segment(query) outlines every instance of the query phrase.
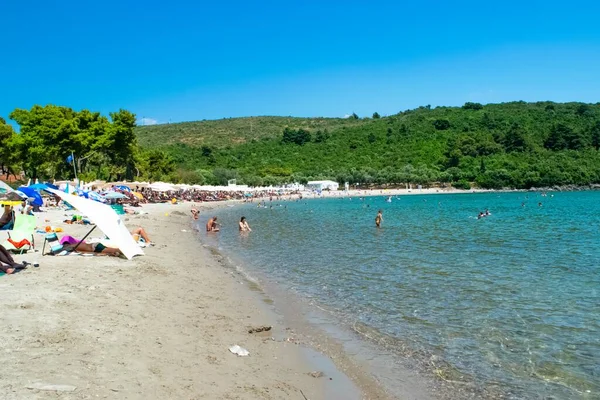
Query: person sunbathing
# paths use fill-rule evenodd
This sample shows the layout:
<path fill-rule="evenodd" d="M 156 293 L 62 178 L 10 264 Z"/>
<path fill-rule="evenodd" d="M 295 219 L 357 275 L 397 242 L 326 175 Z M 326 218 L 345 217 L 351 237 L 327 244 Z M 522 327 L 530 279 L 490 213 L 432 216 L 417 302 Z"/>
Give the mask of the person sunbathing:
<path fill-rule="evenodd" d="M 13 274 L 16 270 L 23 269 L 27 268 L 27 263 L 23 262 L 24 263 L 18 263 L 14 260 L 12 256 L 4 246 L 0 245 L 0 271 L 1 271 L 7 274 Z"/>
<path fill-rule="evenodd" d="M 0 218 L 0 229 L 3 230 L 8 230 L 12 228 L 14 224 L 14 220 L 15 214 L 13 210 L 13 207 L 9 205 L 4 205 L 4 212 L 2 216 Z"/>
<path fill-rule="evenodd" d="M 87 225 L 91 224 L 91 221 L 88 219 L 84 218 L 81 216 L 73 215 L 71 219 L 64 220 L 63 222 L 67 224 L 80 224 Z"/>
<path fill-rule="evenodd" d="M 88 243 L 82 242 L 78 244 L 73 244 L 69 243 L 64 245 L 63 249 L 68 251 L 72 251 L 99 254 L 118 257 L 122 254 L 118 248 L 107 247 L 101 243 Z"/>
<path fill-rule="evenodd" d="M 135 241 L 137 242 L 142 238 L 147 244 L 151 244 L 151 241 L 147 233 L 142 227 L 139 227 L 130 232 Z"/>

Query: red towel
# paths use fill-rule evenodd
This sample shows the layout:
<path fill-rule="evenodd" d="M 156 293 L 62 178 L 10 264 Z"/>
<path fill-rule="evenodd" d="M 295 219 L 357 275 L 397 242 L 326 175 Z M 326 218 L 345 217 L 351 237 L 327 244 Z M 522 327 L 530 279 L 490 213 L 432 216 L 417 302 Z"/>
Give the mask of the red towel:
<path fill-rule="evenodd" d="M 24 246 L 27 245 L 32 246 L 31 242 L 30 241 L 26 239 L 22 239 L 21 241 L 17 242 L 16 243 L 13 239 L 9 238 L 8 241 L 9 242 L 16 248 L 19 249 Z"/>

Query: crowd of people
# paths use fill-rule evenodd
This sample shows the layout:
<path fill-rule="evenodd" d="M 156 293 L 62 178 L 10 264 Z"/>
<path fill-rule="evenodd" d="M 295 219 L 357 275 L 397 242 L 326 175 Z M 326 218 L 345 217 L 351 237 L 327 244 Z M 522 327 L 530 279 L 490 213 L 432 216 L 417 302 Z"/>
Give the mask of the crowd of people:
<path fill-rule="evenodd" d="M 129 190 L 124 190 L 122 187 L 114 186 L 110 189 L 123 194 L 136 203 L 162 203 L 187 201 L 192 202 L 210 202 L 232 200 L 239 200 L 250 201 L 255 198 L 274 197 L 280 197 L 282 192 L 271 190 L 265 190 L 248 192 L 240 191 L 207 191 L 194 189 L 170 191 L 156 191 L 148 187 L 143 188 L 138 186 Z M 133 195 L 133 193 L 140 193 L 140 197 Z M 286 194 L 296 194 L 294 193 L 286 192 Z"/>

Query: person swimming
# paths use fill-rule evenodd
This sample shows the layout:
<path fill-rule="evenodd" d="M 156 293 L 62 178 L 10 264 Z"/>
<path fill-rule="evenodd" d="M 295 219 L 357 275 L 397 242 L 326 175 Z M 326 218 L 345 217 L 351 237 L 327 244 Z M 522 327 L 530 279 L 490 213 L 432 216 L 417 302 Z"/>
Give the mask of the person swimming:
<path fill-rule="evenodd" d="M 484 212 L 479 212 L 477 219 L 479 219 L 490 216 L 491 214 L 487 208 Z"/>

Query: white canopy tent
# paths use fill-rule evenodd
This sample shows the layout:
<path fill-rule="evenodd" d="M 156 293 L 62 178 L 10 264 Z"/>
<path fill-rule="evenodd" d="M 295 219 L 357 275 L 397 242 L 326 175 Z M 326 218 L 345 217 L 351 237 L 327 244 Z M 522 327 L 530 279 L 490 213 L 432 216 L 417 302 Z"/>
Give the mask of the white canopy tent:
<path fill-rule="evenodd" d="M 167 183 L 161 182 L 156 182 L 152 184 L 149 187 L 151 190 L 160 192 L 175 191 L 180 190 L 175 187 L 174 186 Z"/>
<path fill-rule="evenodd" d="M 91 200 L 85 198 L 72 195 L 64 192 L 51 189 L 46 189 L 68 203 L 77 209 L 91 220 L 110 240 L 123 254 L 129 260 L 135 256 L 144 254 L 141 248 L 137 244 L 125 226 L 122 220 L 110 206 Z"/>

